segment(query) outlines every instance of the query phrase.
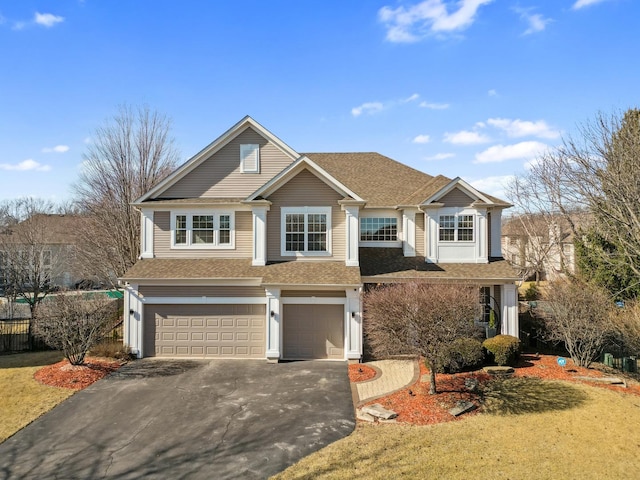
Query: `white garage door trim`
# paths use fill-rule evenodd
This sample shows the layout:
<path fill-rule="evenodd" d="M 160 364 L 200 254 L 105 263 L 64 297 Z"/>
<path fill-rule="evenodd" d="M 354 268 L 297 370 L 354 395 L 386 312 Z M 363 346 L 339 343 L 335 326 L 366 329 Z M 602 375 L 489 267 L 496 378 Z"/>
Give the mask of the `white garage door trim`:
<path fill-rule="evenodd" d="M 267 300 L 266 297 L 208 297 L 204 296 L 200 297 L 186 297 L 142 297 L 142 302 L 145 304 L 207 304 L 266 304 Z"/>

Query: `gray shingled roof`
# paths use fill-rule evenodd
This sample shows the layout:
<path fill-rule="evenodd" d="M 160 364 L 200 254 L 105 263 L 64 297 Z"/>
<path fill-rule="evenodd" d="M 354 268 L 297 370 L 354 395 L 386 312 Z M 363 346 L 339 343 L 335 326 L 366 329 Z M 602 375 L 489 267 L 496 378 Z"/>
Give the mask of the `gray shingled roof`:
<path fill-rule="evenodd" d="M 491 281 L 518 280 L 517 271 L 510 266 L 504 259 L 495 259 L 486 264 L 464 263 L 442 263 L 438 264 L 426 263 L 424 256 L 404 257 L 401 248 L 360 248 L 360 263 L 361 275 L 365 282 L 406 279 L 433 280 L 482 281 Z"/>
<path fill-rule="evenodd" d="M 188 259 L 155 258 L 140 260 L 123 275 L 122 280 L 133 282 L 148 280 L 182 280 L 247 279 L 255 278 L 265 285 L 360 285 L 360 272 L 358 267 L 346 267 L 344 262 L 332 261 L 294 261 L 269 264 L 265 266 L 251 266 L 251 259 Z"/>

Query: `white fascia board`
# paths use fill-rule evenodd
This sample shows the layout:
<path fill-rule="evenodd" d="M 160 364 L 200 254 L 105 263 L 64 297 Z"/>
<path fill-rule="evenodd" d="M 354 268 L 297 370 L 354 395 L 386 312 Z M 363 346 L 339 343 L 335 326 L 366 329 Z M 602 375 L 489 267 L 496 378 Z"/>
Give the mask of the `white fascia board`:
<path fill-rule="evenodd" d="M 421 205 L 426 205 L 439 199 L 448 193 L 456 187 L 460 187 L 468 193 L 485 203 L 493 205 L 493 202 L 489 199 L 482 193 L 473 187 L 465 181 L 459 177 L 456 177 L 450 182 L 433 195 L 422 202 L 421 201 Z"/>
<path fill-rule="evenodd" d="M 306 156 L 302 156 L 261 187 L 251 195 L 247 197 L 246 201 L 252 201 L 259 197 L 270 195 L 288 182 L 292 178 L 299 173 L 306 167 L 321 180 L 341 195 L 350 197 L 357 201 L 364 202 L 366 201 L 349 189 Z"/>
<path fill-rule="evenodd" d="M 174 184 L 198 166 L 213 154 L 222 148 L 250 126 L 292 159 L 299 158 L 299 154 L 277 137 L 249 116 L 246 116 L 225 132 L 210 144 L 178 168 L 161 182 L 149 191 L 133 202 L 134 206 L 161 193 Z"/>

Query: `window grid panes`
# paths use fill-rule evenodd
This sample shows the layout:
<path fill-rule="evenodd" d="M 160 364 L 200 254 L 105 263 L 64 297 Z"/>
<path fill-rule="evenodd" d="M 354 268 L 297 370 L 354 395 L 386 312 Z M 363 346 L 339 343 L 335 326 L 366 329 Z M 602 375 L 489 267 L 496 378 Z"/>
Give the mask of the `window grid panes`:
<path fill-rule="evenodd" d="M 295 214 L 285 214 L 285 251 L 290 252 L 325 252 L 328 250 L 327 243 L 327 214 L 309 214 L 297 213 Z"/>
<path fill-rule="evenodd" d="M 182 244 L 187 244 L 187 219 L 186 215 L 176 215 L 175 238 L 175 245 Z"/>
<path fill-rule="evenodd" d="M 473 241 L 473 215 L 458 215 L 458 241 Z"/>
<path fill-rule="evenodd" d="M 305 214 L 286 214 L 286 222 L 285 239 L 286 245 L 285 247 L 287 251 L 304 251 L 304 239 L 305 235 L 304 220 Z"/>
<path fill-rule="evenodd" d="M 214 234 L 213 215 L 194 215 L 192 218 L 192 244 L 213 244 L 214 240 Z"/>
<path fill-rule="evenodd" d="M 455 241 L 455 215 L 442 215 L 440 217 L 439 240 L 442 241 Z"/>
<path fill-rule="evenodd" d="M 231 234 L 230 219 L 230 215 L 219 215 L 219 244 L 223 245 L 227 245 L 231 243 Z"/>
<path fill-rule="evenodd" d="M 397 241 L 397 218 L 360 218 L 360 241 Z"/>

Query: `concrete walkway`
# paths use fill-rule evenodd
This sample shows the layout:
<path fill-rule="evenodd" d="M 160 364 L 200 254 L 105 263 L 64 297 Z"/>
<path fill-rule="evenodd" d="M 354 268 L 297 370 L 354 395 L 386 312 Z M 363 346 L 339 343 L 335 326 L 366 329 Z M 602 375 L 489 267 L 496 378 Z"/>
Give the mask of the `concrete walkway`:
<path fill-rule="evenodd" d="M 419 368 L 416 359 L 410 360 L 384 360 L 369 362 L 365 364 L 375 368 L 381 372 L 375 379 L 355 384 L 357 391 L 360 403 L 387 395 L 412 384 L 417 380 L 419 373 Z"/>

